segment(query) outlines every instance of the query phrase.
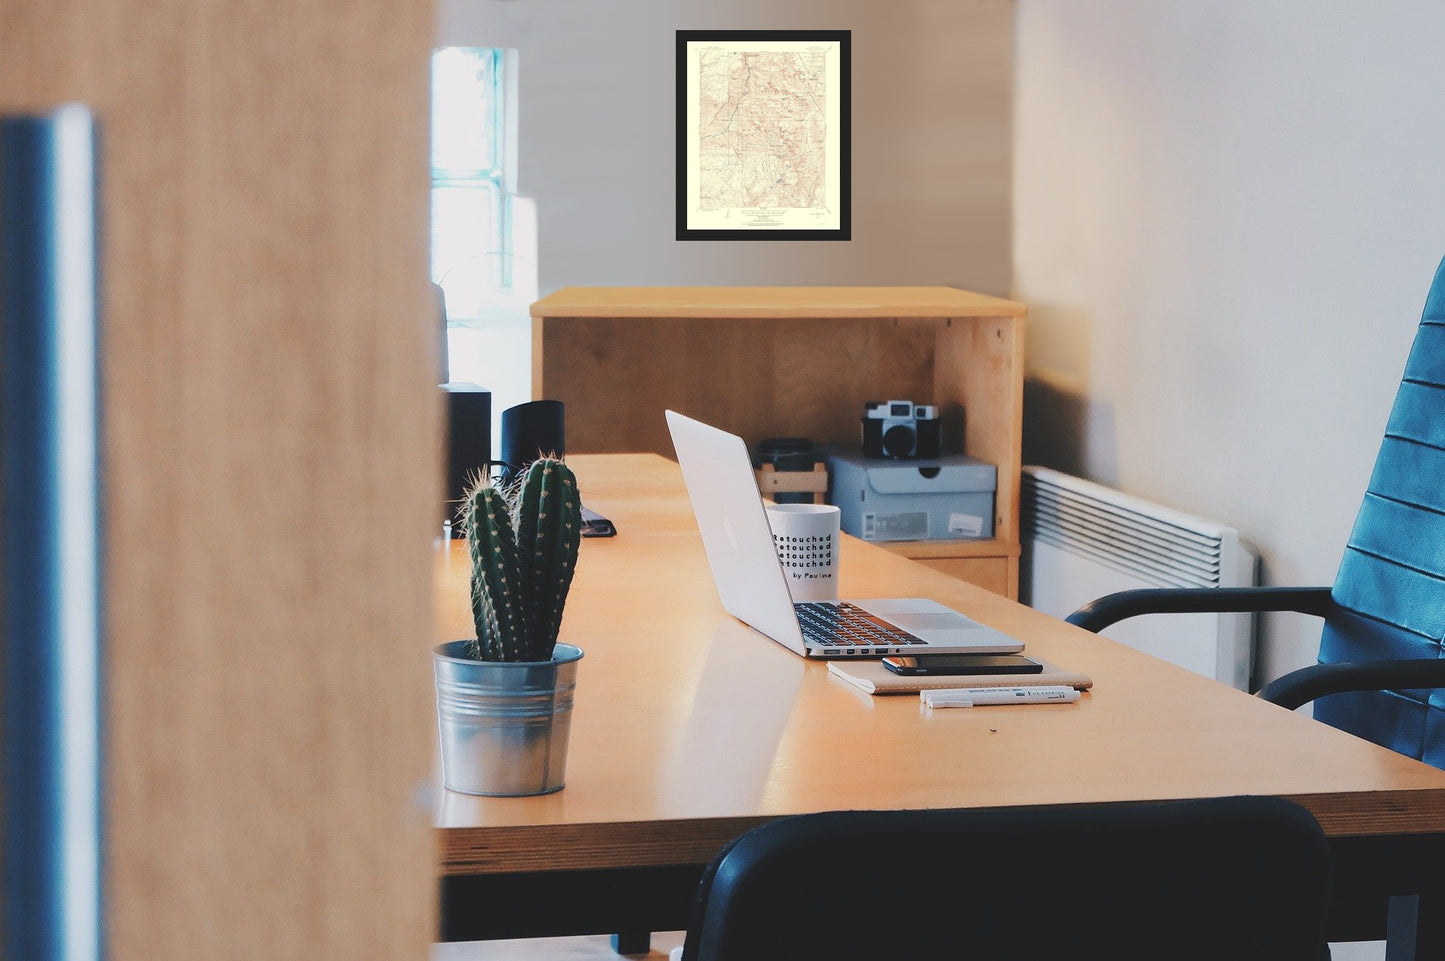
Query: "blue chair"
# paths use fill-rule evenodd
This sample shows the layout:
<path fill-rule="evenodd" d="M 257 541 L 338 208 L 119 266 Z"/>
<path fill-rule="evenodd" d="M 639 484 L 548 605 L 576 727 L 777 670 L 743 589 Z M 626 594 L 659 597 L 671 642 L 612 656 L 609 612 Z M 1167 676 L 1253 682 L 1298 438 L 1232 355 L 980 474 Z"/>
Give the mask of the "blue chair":
<path fill-rule="evenodd" d="M 803 815 L 771 822 L 733 841 L 711 864 L 700 882 L 683 949 L 682 961 L 876 961 L 880 959 L 967 959 L 971 961 L 1157 961 L 1314 961 L 1322 956 L 1332 857 L 1320 827 L 1306 810 L 1282 799 L 1253 797 L 1147 804 L 967 810 L 861 811 Z"/>
<path fill-rule="evenodd" d="M 1165 589 L 1121 592 L 1095 601 L 1069 616 L 1068 621 L 1096 632 L 1124 618 L 1149 613 L 1296 611 L 1324 618 L 1318 664 L 1281 677 L 1261 690 L 1261 697 L 1292 709 L 1315 700 L 1315 718 L 1438 768 L 1445 768 L 1445 524 L 1445 264 L 1437 270 L 1367 490 L 1333 587 L 1291 588 Z"/>

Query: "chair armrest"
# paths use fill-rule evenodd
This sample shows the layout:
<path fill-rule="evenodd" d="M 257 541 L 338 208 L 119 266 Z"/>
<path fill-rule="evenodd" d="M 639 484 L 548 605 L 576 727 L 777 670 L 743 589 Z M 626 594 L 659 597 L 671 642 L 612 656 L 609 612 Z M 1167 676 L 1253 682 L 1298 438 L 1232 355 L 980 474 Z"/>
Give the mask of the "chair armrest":
<path fill-rule="evenodd" d="M 1323 617 L 1335 608 L 1328 587 L 1244 587 L 1240 588 L 1166 588 L 1123 591 L 1100 598 L 1082 607 L 1066 618 L 1068 622 L 1096 633 L 1114 623 L 1138 615 L 1156 613 L 1247 612 L 1290 611 Z"/>
<path fill-rule="evenodd" d="M 1368 691 L 1445 688 L 1445 659 L 1404 659 L 1310 665 L 1277 678 L 1259 691 L 1258 697 L 1292 710 L 1322 696 L 1351 691 Z"/>

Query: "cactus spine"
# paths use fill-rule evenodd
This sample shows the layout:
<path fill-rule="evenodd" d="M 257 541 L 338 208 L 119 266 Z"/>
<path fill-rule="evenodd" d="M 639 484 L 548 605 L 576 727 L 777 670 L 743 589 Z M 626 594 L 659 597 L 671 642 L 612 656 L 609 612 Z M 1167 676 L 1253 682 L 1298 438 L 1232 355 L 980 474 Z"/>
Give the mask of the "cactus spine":
<path fill-rule="evenodd" d="M 504 493 L 482 477 L 466 496 L 462 519 L 472 562 L 472 604 L 477 637 L 473 653 L 478 659 L 497 661 L 537 661 L 550 659 L 558 634 L 564 604 L 575 569 L 581 533 L 580 499 L 574 473 L 557 458 L 544 458 L 532 464 L 514 490 Z"/>

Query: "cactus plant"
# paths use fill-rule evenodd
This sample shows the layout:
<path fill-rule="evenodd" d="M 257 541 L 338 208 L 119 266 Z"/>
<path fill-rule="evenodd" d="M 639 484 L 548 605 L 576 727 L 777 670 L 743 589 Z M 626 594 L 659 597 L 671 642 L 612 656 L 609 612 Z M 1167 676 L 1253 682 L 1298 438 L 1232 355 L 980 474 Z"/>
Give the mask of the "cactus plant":
<path fill-rule="evenodd" d="M 559 458 L 545 457 L 534 462 L 511 488 L 496 488 L 487 477 L 478 478 L 463 500 L 461 520 L 471 559 L 471 600 L 476 633 L 471 652 L 474 659 L 490 661 L 542 661 L 550 659 L 557 639 L 563 609 L 575 568 L 582 526 L 580 500 L 575 474 Z"/>

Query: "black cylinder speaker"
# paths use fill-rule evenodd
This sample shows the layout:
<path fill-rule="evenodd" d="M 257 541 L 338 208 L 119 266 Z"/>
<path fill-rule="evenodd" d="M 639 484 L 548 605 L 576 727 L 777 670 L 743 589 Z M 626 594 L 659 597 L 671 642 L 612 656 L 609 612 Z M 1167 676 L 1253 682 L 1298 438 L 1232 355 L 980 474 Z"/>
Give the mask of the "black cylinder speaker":
<path fill-rule="evenodd" d="M 509 480 L 514 474 L 542 456 L 552 455 L 565 456 L 564 417 L 564 403 L 556 400 L 537 400 L 509 408 L 501 414 L 501 438 L 500 459 L 504 465 L 504 479 Z"/>

